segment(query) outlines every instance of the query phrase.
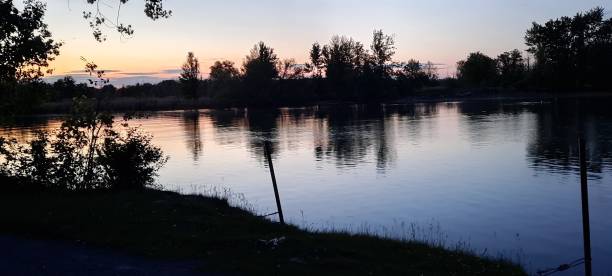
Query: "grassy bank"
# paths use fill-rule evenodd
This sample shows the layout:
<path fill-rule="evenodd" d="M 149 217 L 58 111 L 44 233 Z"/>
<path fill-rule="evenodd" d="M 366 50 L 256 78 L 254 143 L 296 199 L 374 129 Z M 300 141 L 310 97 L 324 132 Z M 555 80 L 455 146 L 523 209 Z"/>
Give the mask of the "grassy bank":
<path fill-rule="evenodd" d="M 103 193 L 81 194 L 5 192 L 0 196 L 0 225 L 3 233 L 40 238 L 80 241 L 90 245 L 120 249 L 130 253 L 165 259 L 201 259 L 206 270 L 247 275 L 311 275 L 315 274 L 336 275 L 526 275 L 520 267 L 501 261 L 483 259 L 466 253 L 450 251 L 418 243 L 407 243 L 371 237 L 338 233 L 312 233 L 290 226 L 283 226 L 258 217 L 244 210 L 232 207 L 224 200 L 201 196 L 188 196 L 170 192 L 148 190 L 144 192 Z M 275 238 L 281 238 L 277 245 L 269 241 Z"/>

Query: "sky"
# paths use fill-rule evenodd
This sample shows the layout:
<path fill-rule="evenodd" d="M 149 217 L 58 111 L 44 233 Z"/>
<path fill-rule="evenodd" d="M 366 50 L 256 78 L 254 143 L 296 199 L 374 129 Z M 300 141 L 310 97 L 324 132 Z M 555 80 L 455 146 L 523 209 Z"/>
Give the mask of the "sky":
<path fill-rule="evenodd" d="M 119 21 L 133 26 L 135 33 L 130 39 L 122 37 L 111 29 L 103 29 L 108 39 L 101 43 L 95 41 L 87 23 L 82 17 L 83 11 L 96 11 L 83 0 L 47 0 L 47 13 L 45 19 L 54 38 L 64 43 L 59 57 L 52 63 L 55 73 L 48 80 L 53 80 L 66 75 L 81 77 L 84 64 L 81 57 L 94 62 L 107 71 L 112 83 L 118 86 L 140 82 L 152 82 L 175 77 L 188 51 L 193 51 L 200 60 L 204 77 L 215 60 L 232 60 L 239 66 L 255 43 L 262 41 L 273 47 L 280 58 L 294 58 L 299 63 L 307 62 L 309 49 L 313 42 L 327 43 L 333 35 L 344 35 L 360 41 L 369 46 L 373 30 L 380 29 L 396 38 L 396 61 L 405 61 L 412 58 L 439 64 L 439 75 L 445 76 L 454 74 L 456 62 L 464 58 L 471 52 L 480 51 L 491 56 L 513 49 L 525 50 L 524 34 L 534 21 L 542 23 L 549 19 L 570 15 L 599 6 L 607 9 L 607 16 L 612 16 L 612 0 L 375 0 L 222 0 L 164 0 L 164 7 L 173 11 L 172 18 L 153 21 L 144 15 L 144 0 L 131 0 L 121 7 Z M 118 0 L 105 0 L 101 6 L 104 14 L 111 18 L 116 18 Z"/>

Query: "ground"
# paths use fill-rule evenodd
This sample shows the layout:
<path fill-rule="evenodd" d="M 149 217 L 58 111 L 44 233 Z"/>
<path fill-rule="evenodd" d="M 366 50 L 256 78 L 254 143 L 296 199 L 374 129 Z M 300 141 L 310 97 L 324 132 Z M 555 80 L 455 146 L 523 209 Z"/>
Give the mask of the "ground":
<path fill-rule="evenodd" d="M 202 263 L 195 261 L 166 261 L 148 258 L 138 257 L 107 249 L 94 248 L 75 242 L 25 239 L 12 236 L 0 236 L 0 243 L 2 247 L 0 254 L 0 266 L 4 275 L 60 275 L 64 276 L 79 275 L 101 276 L 106 275 L 128 276 L 149 275 L 153 276 L 170 275 L 215 275 L 206 273 L 201 270 Z"/>
<path fill-rule="evenodd" d="M 67 259 L 77 259 L 84 255 L 93 258 L 85 269 L 113 271 L 127 263 L 129 267 L 153 266 L 162 269 L 183 269 L 195 267 L 198 272 L 246 275 L 526 275 L 522 268 L 509 262 L 484 258 L 460 251 L 450 250 L 415 242 L 402 242 L 361 235 L 352 235 L 345 233 L 317 233 L 275 223 L 238 208 L 231 207 L 225 200 L 201 196 L 189 196 L 153 190 L 97 193 L 7 192 L 0 194 L 0 232 L 11 237 L 28 237 L 38 239 L 76 241 L 87 245 L 88 250 L 73 244 L 50 245 L 47 249 L 46 242 L 8 238 L 16 252 L 21 252 L 12 263 L 12 268 L 19 264 L 19 259 L 30 259 L 35 265 L 48 256 L 57 261 L 50 266 L 62 269 L 62 257 L 53 249 L 68 246 Z M 44 249 L 50 251 L 36 251 L 37 246 Z"/>

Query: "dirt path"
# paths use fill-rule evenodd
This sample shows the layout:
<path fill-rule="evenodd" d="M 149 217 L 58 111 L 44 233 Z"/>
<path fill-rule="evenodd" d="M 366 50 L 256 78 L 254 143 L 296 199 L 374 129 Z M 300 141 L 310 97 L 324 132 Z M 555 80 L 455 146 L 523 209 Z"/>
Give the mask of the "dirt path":
<path fill-rule="evenodd" d="M 197 271 L 199 262 L 175 262 L 161 261 L 127 255 L 110 250 L 93 248 L 73 243 L 53 241 L 32 240 L 7 236 L 0 236 L 0 274 L 5 275 L 125 275 L 209 275 Z"/>

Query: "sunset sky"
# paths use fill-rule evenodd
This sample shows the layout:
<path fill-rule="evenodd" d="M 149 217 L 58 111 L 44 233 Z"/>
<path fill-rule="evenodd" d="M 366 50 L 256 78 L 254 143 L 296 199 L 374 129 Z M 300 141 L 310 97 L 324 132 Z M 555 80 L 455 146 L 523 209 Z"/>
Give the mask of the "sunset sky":
<path fill-rule="evenodd" d="M 481 51 L 492 56 L 516 48 L 525 50 L 523 39 L 525 31 L 533 21 L 541 22 L 598 6 L 604 7 L 610 13 L 612 0 L 515 0 L 511 1 L 475 0 L 441 0 L 419 1 L 395 0 L 362 1 L 352 0 L 236 0 L 214 1 L 190 0 L 165 0 L 164 6 L 173 11 L 173 16 L 167 20 L 152 21 L 143 14 L 143 0 L 131 0 L 121 8 L 120 21 L 133 25 L 136 34 L 126 40 L 110 29 L 106 29 L 107 41 L 100 44 L 94 40 L 86 21 L 82 17 L 82 12 L 94 9 L 82 0 L 49 0 L 46 20 L 55 38 L 64 42 L 60 55 L 52 65 L 56 69 L 53 79 L 68 74 L 78 75 L 83 66 L 81 55 L 109 70 L 112 83 L 119 86 L 139 82 L 174 78 L 188 51 L 194 51 L 201 61 L 204 74 L 215 60 L 228 59 L 239 65 L 255 42 L 264 41 L 275 49 L 280 58 L 294 58 L 301 63 L 306 61 L 309 47 L 315 41 L 326 43 L 335 34 L 350 36 L 369 45 L 373 29 L 380 29 L 389 34 L 395 34 L 397 51 L 394 59 L 402 62 L 411 58 L 441 64 L 439 73 L 443 76 L 454 73 L 454 64 L 470 52 Z M 103 10 L 110 18 L 116 17 L 118 0 L 107 0 Z"/>

